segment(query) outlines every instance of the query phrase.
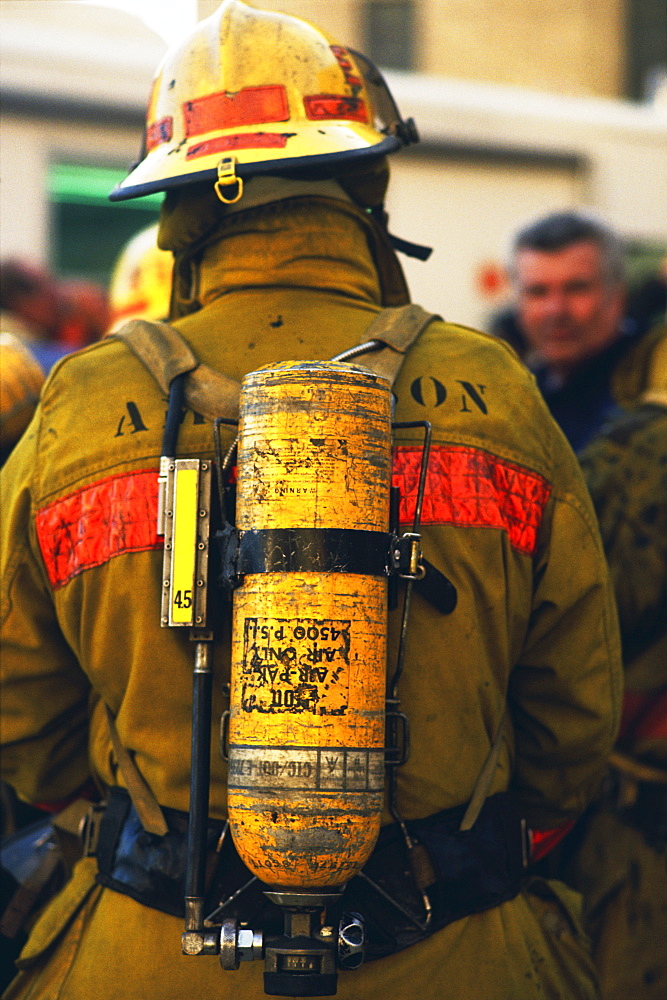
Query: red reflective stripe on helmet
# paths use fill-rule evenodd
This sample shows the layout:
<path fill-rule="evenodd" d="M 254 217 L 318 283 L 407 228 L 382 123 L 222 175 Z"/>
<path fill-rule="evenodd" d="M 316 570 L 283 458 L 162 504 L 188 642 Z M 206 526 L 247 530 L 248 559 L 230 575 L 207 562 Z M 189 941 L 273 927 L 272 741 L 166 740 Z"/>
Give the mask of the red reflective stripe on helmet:
<path fill-rule="evenodd" d="M 149 151 L 164 142 L 170 141 L 173 135 L 173 118 L 170 116 L 166 116 L 161 119 L 152 123 L 147 127 L 146 138 L 146 150 Z"/>
<path fill-rule="evenodd" d="M 289 107 L 285 87 L 281 85 L 264 86 L 244 88 L 235 94 L 216 93 L 184 103 L 183 108 L 186 136 L 190 137 L 221 129 L 261 124 L 267 122 L 281 122 L 289 119 Z"/>
<path fill-rule="evenodd" d="M 54 588 L 61 586 L 86 569 L 101 565 L 115 556 L 128 552 L 143 551 L 163 546 L 157 535 L 157 468 L 112 476 L 101 480 L 58 500 L 37 512 L 36 527 L 38 540 L 49 579 Z"/>
<path fill-rule="evenodd" d="M 355 121 L 368 124 L 368 114 L 365 102 L 360 98 L 323 94 L 304 96 L 304 106 L 308 120 L 327 120 L 342 119 Z"/>
<path fill-rule="evenodd" d="M 222 152 L 239 149 L 268 148 L 285 148 L 289 134 L 265 133 L 243 133 L 239 134 L 218 137 L 197 144 L 189 148 L 186 154 L 187 160 L 214 153 Z"/>
<path fill-rule="evenodd" d="M 572 829 L 576 821 L 571 820 L 565 822 L 557 827 L 545 830 L 530 830 L 531 853 L 530 860 L 535 863 L 540 860 L 556 847 Z"/>
<path fill-rule="evenodd" d="M 479 449 L 460 446 L 441 446 L 431 448 L 423 505 L 422 523 L 496 528 L 506 532 L 513 548 L 530 555 L 535 552 L 538 532 L 551 489 L 549 484 L 540 474 Z M 399 446 L 394 450 L 393 485 L 399 486 L 401 495 L 400 512 L 401 523 L 410 523 L 414 516 L 422 453 L 419 447 Z"/>
<path fill-rule="evenodd" d="M 352 87 L 359 87 L 363 86 L 363 79 L 358 75 L 355 67 L 351 61 L 349 52 L 344 47 L 337 45 L 333 45 L 329 48 L 342 69 L 346 83 Z"/>
<path fill-rule="evenodd" d="M 132 300 L 121 308 L 115 308 L 113 311 L 113 319 L 116 321 L 127 316 L 131 316 L 146 313 L 150 306 L 150 300 L 144 296 L 144 298 Z"/>

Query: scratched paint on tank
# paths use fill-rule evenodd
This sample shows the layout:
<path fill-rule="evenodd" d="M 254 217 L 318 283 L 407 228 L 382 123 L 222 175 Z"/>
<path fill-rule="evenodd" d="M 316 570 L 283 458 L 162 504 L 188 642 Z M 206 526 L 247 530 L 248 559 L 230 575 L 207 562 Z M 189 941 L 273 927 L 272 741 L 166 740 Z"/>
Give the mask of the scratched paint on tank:
<path fill-rule="evenodd" d="M 231 716 L 229 734 L 229 816 L 236 847 L 249 868 L 268 884 L 284 887 L 318 888 L 343 884 L 364 865 L 379 832 L 383 796 L 386 635 L 386 578 L 352 573 L 277 572 L 248 575 L 234 595 Z M 390 389 L 386 380 L 351 366 L 317 363 L 284 364 L 247 375 L 241 394 L 237 523 L 240 530 L 275 528 L 347 528 L 387 531 L 391 451 Z"/>

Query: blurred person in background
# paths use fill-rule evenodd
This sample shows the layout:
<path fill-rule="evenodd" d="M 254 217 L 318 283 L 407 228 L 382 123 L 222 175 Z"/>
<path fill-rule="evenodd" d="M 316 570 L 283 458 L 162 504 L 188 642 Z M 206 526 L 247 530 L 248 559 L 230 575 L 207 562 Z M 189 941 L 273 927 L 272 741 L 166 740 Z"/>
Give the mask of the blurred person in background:
<path fill-rule="evenodd" d="M 663 1000 L 667 995 L 667 445 L 667 339 L 662 339 L 647 373 L 647 388 L 633 407 L 611 421 L 578 456 L 599 520 L 619 611 L 625 673 L 624 707 L 620 732 L 602 799 L 588 811 L 563 862 L 562 876 L 583 893 L 604 1000 Z"/>
<path fill-rule="evenodd" d="M 184 382 L 156 377 L 130 336 L 117 334 L 62 362 L 47 384 L 36 418 L 5 470 L 4 558 L 3 765 L 7 777 L 29 802 L 73 797 L 92 771 L 106 795 L 96 855 L 85 858 L 33 927 L 9 997 L 82 1000 L 265 996 L 261 962 L 222 973 L 215 955 L 181 955 L 192 695 L 192 644 L 182 630 L 160 628 L 163 544 L 157 536 L 158 479 L 167 391 L 179 439 L 171 455 L 212 455 L 212 429 L 189 395 L 207 367 L 238 382 L 249 371 L 282 361 L 330 358 L 367 341 L 373 325 L 417 316 L 412 347 L 382 347 L 396 365 L 397 419 L 434 421 L 423 540 L 430 559 L 455 580 L 457 605 L 450 615 L 415 594 L 400 701 L 411 722 L 411 755 L 398 774 L 396 808 L 420 845 L 421 871 L 413 873 L 397 815 L 386 807 L 378 847 L 368 863 L 380 892 L 354 877 L 345 892 L 368 917 L 370 962 L 338 976 L 340 1000 L 440 1000 L 444 995 L 489 1000 L 595 1000 L 597 987 L 574 891 L 531 873 L 527 854 L 559 837 L 595 796 L 618 725 L 621 676 L 615 608 L 594 513 L 578 466 L 524 367 L 504 344 L 409 306 L 409 292 L 386 226 L 387 155 L 416 138 L 375 69 L 302 20 L 228 0 L 169 52 L 153 86 L 143 159 L 113 193 L 114 201 L 164 190 L 159 243 L 175 255 L 171 321 L 187 360 Z M 239 920 L 279 920 L 222 833 L 227 812 L 227 766 L 211 741 L 210 819 L 213 907 L 229 895 Z M 411 389 L 420 379 L 453 374 L 470 390 L 471 406 L 422 404 Z M 395 477 L 403 483 L 405 521 L 415 503 L 420 444 L 409 429 L 396 439 Z M 218 628 L 213 645 L 215 715 L 229 706 L 230 651 Z M 307 795 L 289 787 L 288 818 L 307 807 Z M 344 861 L 335 830 L 323 865 Z M 389 667 L 395 660 L 400 620 L 391 616 Z M 295 717 L 300 739 L 312 739 L 307 711 Z M 297 977 L 305 970 L 301 953 L 288 955 Z M 322 441 L 324 463 L 342 442 Z"/>
<path fill-rule="evenodd" d="M 108 328 L 110 317 L 106 291 L 99 283 L 84 279 L 58 279 L 47 268 L 24 260 L 6 259 L 0 265 L 0 310 L 19 321 L 24 331 L 23 340 L 47 375 L 55 363 L 68 354 L 100 339 Z"/>
<path fill-rule="evenodd" d="M 510 270 L 515 292 L 516 310 L 504 315 L 493 331 L 517 347 L 537 380 L 542 396 L 576 453 L 589 443 L 609 420 L 636 401 L 645 386 L 652 355 L 666 335 L 660 328 L 647 329 L 627 314 L 624 243 L 610 227 L 585 213 L 569 211 L 550 214 L 522 228 L 514 238 Z"/>
<path fill-rule="evenodd" d="M 23 326 L 25 333 L 24 340 L 46 375 L 57 361 L 68 353 L 68 348 L 59 342 L 58 334 L 63 314 L 63 305 L 57 279 L 44 267 L 24 260 L 6 259 L 0 263 L 0 308 L 5 313 L 16 318 Z"/>
<path fill-rule="evenodd" d="M 118 327 L 131 319 L 167 320 L 169 314 L 173 265 L 173 254 L 157 246 L 158 224 L 153 224 L 134 235 L 123 248 L 114 266 L 109 287 L 109 301 L 111 317 L 109 332 L 113 332 Z"/>
<path fill-rule="evenodd" d="M 618 601 L 626 676 L 624 709 L 619 740 L 611 759 L 611 771 L 603 799 L 582 823 L 580 844 L 563 876 L 584 894 L 588 922 L 605 1000 L 662 1000 L 667 994 L 667 886 L 665 849 L 667 842 L 667 390 L 648 396 L 640 405 L 615 420 L 580 454 L 582 466 L 598 515 Z"/>
<path fill-rule="evenodd" d="M 10 453 L 29 423 L 39 400 L 39 395 L 44 379 L 43 370 L 22 340 L 14 323 L 3 315 L 0 319 L 0 465 L 4 464 Z"/>
<path fill-rule="evenodd" d="M 631 296 L 626 296 L 622 242 L 607 226 L 578 212 L 554 213 L 522 229 L 515 238 L 512 267 L 517 303 L 515 311 L 504 314 L 495 332 L 514 344 L 534 372 L 547 403 L 578 455 L 595 507 L 612 576 L 620 618 L 626 686 L 621 730 L 602 799 L 592 806 L 563 851 L 557 872 L 582 892 L 605 1000 L 660 1000 L 667 995 L 667 880 L 665 873 L 667 826 L 667 324 L 665 320 L 665 275 L 660 271 Z"/>
<path fill-rule="evenodd" d="M 81 349 L 95 342 L 105 335 L 109 326 L 111 315 L 107 291 L 100 283 L 85 279 L 65 279 L 59 282 L 59 291 L 63 304 L 61 321 L 57 334 L 58 341 L 67 349 L 68 353 Z"/>

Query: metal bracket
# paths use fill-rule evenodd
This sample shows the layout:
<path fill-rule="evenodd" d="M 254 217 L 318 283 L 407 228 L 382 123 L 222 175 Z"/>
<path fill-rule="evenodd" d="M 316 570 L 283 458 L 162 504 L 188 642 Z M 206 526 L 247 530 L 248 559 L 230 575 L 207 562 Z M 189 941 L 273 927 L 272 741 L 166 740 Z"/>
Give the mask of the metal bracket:
<path fill-rule="evenodd" d="M 202 629 L 206 627 L 211 489 L 211 461 L 195 459 L 163 459 L 160 464 L 160 491 L 162 498 L 158 505 L 158 531 L 164 534 L 163 584 L 162 594 L 161 623 L 163 627 L 186 627 Z"/>
<path fill-rule="evenodd" d="M 86 815 L 83 820 L 81 828 L 81 834 L 83 846 L 83 857 L 93 857 L 96 855 L 100 832 L 101 823 L 106 807 L 104 804 L 97 804 L 93 803 L 90 807 Z"/>

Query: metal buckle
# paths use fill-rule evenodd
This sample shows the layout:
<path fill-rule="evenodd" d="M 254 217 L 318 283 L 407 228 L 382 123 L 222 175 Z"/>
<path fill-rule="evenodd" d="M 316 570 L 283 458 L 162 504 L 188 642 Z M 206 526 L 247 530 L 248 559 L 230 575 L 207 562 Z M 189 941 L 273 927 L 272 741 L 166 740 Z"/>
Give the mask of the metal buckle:
<path fill-rule="evenodd" d="M 237 203 L 242 197 L 244 188 L 243 183 L 243 178 L 236 174 L 236 169 L 237 159 L 233 156 L 221 158 L 217 166 L 218 179 L 214 185 L 215 192 L 220 201 L 227 205 L 231 205 Z M 228 195 L 225 189 L 235 189 L 235 193 Z"/>
<path fill-rule="evenodd" d="M 106 807 L 105 803 L 96 803 L 91 805 L 88 811 L 81 822 L 80 833 L 83 845 L 83 857 L 92 857 L 96 856 L 100 833 L 101 823 Z"/>
<path fill-rule="evenodd" d="M 533 833 L 530 827 L 528 826 L 525 818 L 521 818 L 520 825 L 520 831 L 522 855 L 522 861 L 524 869 L 528 868 L 532 860 L 533 852 Z"/>

